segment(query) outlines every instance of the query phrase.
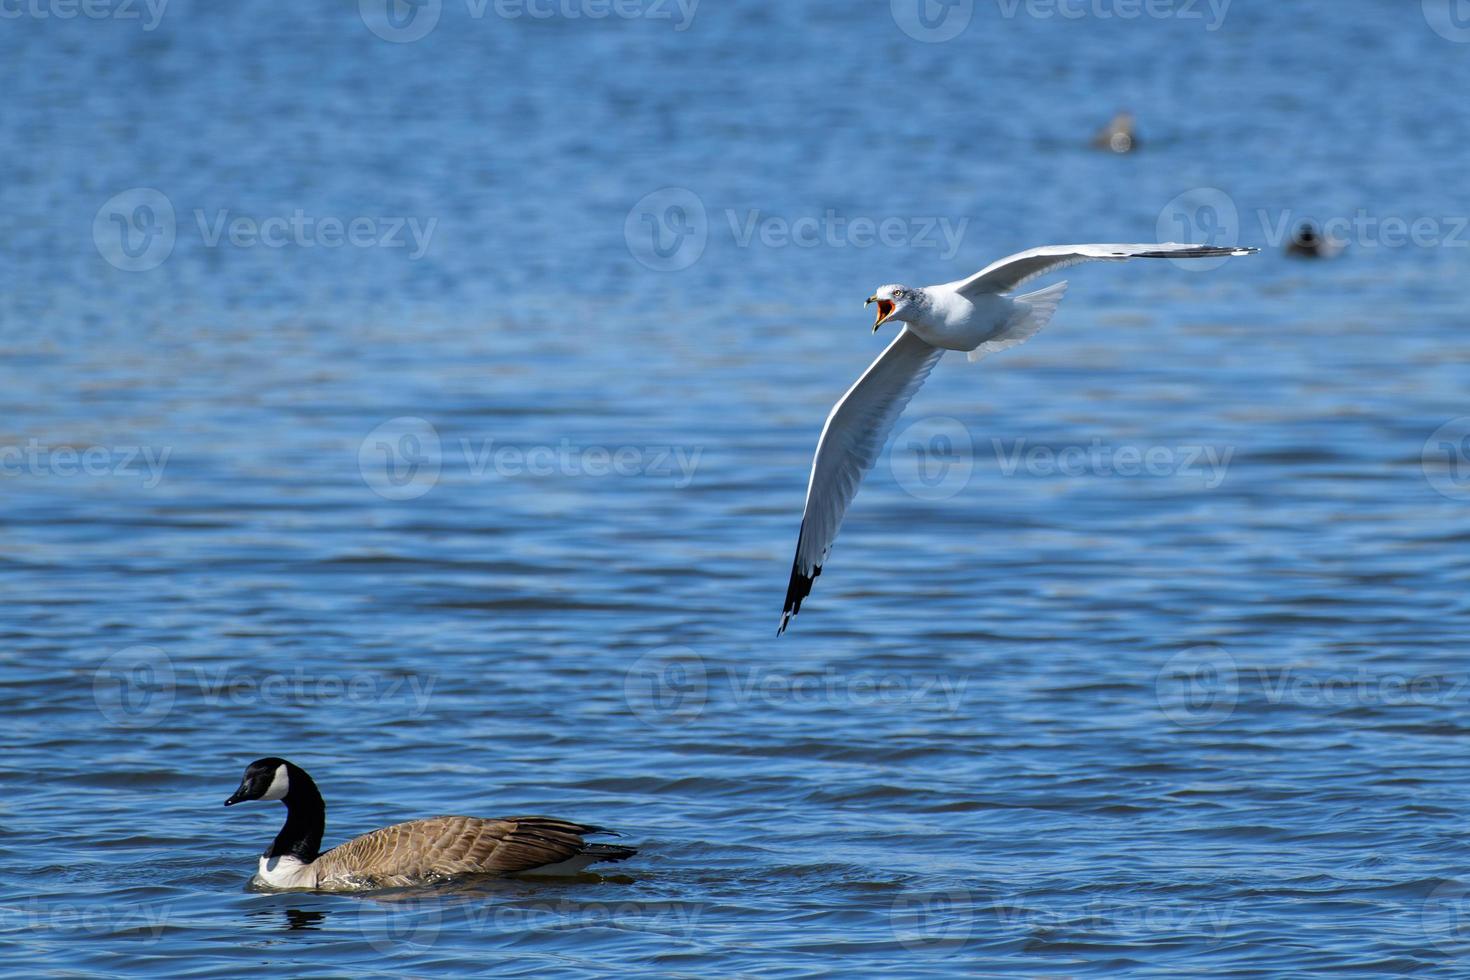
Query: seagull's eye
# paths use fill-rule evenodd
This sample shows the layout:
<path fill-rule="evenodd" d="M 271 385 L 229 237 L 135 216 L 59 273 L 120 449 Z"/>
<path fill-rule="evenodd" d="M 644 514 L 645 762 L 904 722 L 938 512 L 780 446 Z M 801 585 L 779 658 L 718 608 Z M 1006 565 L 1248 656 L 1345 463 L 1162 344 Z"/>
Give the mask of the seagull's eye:
<path fill-rule="evenodd" d="M 894 299 L 901 299 L 905 296 L 904 290 L 900 289 L 895 289 L 893 292 Z"/>

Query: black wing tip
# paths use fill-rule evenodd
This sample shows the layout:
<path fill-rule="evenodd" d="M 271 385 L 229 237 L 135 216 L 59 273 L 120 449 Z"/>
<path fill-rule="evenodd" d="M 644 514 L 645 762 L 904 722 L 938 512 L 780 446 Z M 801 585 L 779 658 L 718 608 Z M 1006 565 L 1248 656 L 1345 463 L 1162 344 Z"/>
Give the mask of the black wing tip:
<path fill-rule="evenodd" d="M 815 579 L 821 574 L 822 569 L 820 565 L 815 566 L 810 576 L 801 572 L 797 560 L 794 559 L 783 610 L 781 623 L 777 633 L 778 637 L 784 634 L 791 619 L 798 614 L 804 599 L 809 596 Z"/>
<path fill-rule="evenodd" d="M 1188 249 L 1169 252 L 1157 251 L 1138 253 L 1138 257 L 1157 258 L 1198 258 L 1252 255 L 1260 251 L 1259 247 L 1239 246 L 1215 246 L 1202 245 Z"/>

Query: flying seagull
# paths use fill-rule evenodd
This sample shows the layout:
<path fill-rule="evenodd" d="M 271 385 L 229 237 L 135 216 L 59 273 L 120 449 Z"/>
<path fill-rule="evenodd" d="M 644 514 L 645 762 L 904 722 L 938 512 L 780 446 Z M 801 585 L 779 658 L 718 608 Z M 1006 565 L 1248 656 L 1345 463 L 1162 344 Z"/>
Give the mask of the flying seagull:
<path fill-rule="evenodd" d="M 1167 243 L 1163 244 L 1097 244 L 1046 246 L 1011 255 L 962 280 L 918 289 L 896 284 L 881 286 L 865 305 L 878 304 L 874 332 L 892 319 L 904 324 L 898 335 L 834 406 L 820 435 L 810 477 L 801 526 L 778 634 L 783 633 L 822 571 L 843 518 L 864 474 L 872 467 L 898 417 L 946 350 L 966 351 L 971 362 L 1024 342 L 1048 324 L 1065 294 L 1066 282 L 1015 297 L 1007 294 L 1027 281 L 1062 268 L 1090 261 L 1121 261 L 1138 258 L 1188 259 L 1248 255 L 1259 249 Z"/>

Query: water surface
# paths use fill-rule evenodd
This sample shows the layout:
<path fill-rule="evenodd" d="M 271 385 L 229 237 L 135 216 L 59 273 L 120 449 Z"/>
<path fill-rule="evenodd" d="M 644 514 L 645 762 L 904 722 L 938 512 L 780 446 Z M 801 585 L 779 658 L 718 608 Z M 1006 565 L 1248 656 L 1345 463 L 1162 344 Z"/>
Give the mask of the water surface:
<path fill-rule="evenodd" d="M 701 4 L 691 20 L 504 17 L 448 1 L 427 37 L 395 44 L 376 36 L 351 2 L 275 11 L 173 0 L 158 21 L 20 16 L 3 23 L 5 181 L 0 182 L 4 617 L 0 925 L 6 967 L 24 975 L 161 974 L 816 975 L 822 973 L 1241 976 L 1255 972 L 1462 975 L 1466 969 L 1467 583 L 1467 328 L 1463 85 L 1468 47 L 1433 31 L 1416 5 L 1364 1 L 1323 13 L 1239 0 L 1223 18 L 1048 18 L 981 2 L 965 32 L 941 44 L 911 39 L 884 3 Z M 787 637 L 774 639 L 812 448 L 827 408 L 881 347 L 860 304 L 878 283 L 944 281 L 1038 242 L 1172 238 L 1188 231 L 1264 246 L 1262 255 L 1201 272 L 1161 262 L 1078 268 L 1056 322 L 1029 344 L 983 363 L 942 362 L 857 499 L 825 574 Z M 281 811 L 221 808 L 246 761 L 286 755 L 315 774 L 329 803 L 328 843 L 414 815 L 543 812 L 620 828 L 643 853 L 598 879 L 487 882 L 380 896 L 262 895 L 244 887 Z M 1356 219 L 1379 221 L 1330 264 L 1286 261 L 1278 228 L 1300 217 Z M 1125 157 L 1090 150 L 1089 135 L 1123 105 L 1139 116 L 1142 150 Z M 1385 245 L 1385 220 L 1433 222 L 1429 242 Z"/>

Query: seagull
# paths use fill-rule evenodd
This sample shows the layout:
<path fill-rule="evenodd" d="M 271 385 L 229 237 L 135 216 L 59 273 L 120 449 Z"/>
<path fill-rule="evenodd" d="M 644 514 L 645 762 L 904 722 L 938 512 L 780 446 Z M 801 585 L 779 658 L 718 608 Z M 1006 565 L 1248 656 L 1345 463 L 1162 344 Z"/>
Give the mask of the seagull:
<path fill-rule="evenodd" d="M 817 444 L 778 636 L 786 630 L 825 564 L 846 511 L 865 473 L 873 466 L 899 416 L 946 350 L 966 351 L 971 362 L 1022 343 L 1049 324 L 1067 288 L 1066 281 L 1015 297 L 1009 293 L 1028 281 L 1066 267 L 1091 261 L 1122 261 L 1139 258 L 1188 259 L 1249 255 L 1260 251 L 1255 248 L 1165 243 L 1161 244 L 1094 244 L 1045 246 L 1011 255 L 959 281 L 919 288 L 893 284 L 880 287 L 864 305 L 878 304 L 873 332 L 894 319 L 904 325 L 896 337 L 834 406 L 827 418 Z"/>

